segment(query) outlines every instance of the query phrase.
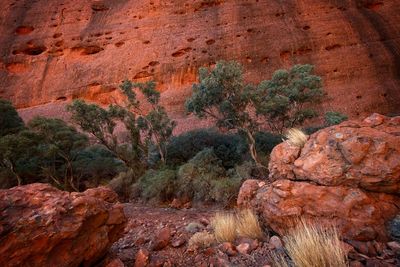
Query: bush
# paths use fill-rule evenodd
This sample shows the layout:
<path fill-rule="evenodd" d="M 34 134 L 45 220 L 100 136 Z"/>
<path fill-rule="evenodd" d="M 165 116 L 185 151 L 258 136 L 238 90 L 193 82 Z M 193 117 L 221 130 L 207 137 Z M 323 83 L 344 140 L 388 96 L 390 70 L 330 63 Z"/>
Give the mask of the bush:
<path fill-rule="evenodd" d="M 121 197 L 121 199 L 125 200 L 130 198 L 131 190 L 131 186 L 136 182 L 137 178 L 135 175 L 135 173 L 132 169 L 128 169 L 126 172 L 122 172 L 120 173 L 109 182 L 109 186 Z"/>
<path fill-rule="evenodd" d="M 282 142 L 282 136 L 268 132 L 258 132 L 255 134 L 256 148 L 257 152 L 266 154 L 270 154 L 273 148 L 277 145 Z"/>
<path fill-rule="evenodd" d="M 178 195 L 182 197 L 186 197 L 190 199 L 205 201 L 211 201 L 212 198 L 210 193 L 212 189 L 212 181 L 225 178 L 225 170 L 222 165 L 221 161 L 215 154 L 213 148 L 206 148 L 200 152 L 192 159 L 187 163 L 181 166 L 178 171 L 177 190 Z"/>
<path fill-rule="evenodd" d="M 328 126 L 336 125 L 341 123 L 342 122 L 347 120 L 348 118 L 348 116 L 339 112 L 331 111 L 325 113 L 325 124 Z"/>
<path fill-rule="evenodd" d="M 172 199 L 174 195 L 176 188 L 176 170 L 165 169 L 163 170 L 148 170 L 139 180 L 139 189 L 141 193 L 141 196 L 147 200 L 151 199 L 155 199 L 161 201 L 166 201 Z"/>
<path fill-rule="evenodd" d="M 4 136 L 8 134 L 14 134 L 18 132 L 24 128 L 24 123 L 13 106 L 12 103 L 6 100 L 2 99 L 0 99 L 0 137 Z"/>
<path fill-rule="evenodd" d="M 87 181 L 90 185 L 94 186 L 98 186 L 101 180 L 110 180 L 122 171 L 126 171 L 126 167 L 124 166 L 123 162 L 116 158 L 110 151 L 99 145 L 95 145 L 86 148 L 78 152 L 72 164 L 74 169 L 74 172 L 81 177 L 81 180 Z"/>
<path fill-rule="evenodd" d="M 172 138 L 170 142 L 167 146 L 167 163 L 173 166 L 177 166 L 185 163 L 192 158 L 198 153 L 206 148 L 213 148 L 216 156 L 221 160 L 224 167 L 227 168 L 231 168 L 242 160 L 242 156 L 247 149 L 244 139 L 240 136 L 236 134 L 222 134 L 215 130 L 209 129 L 200 129 L 191 131 Z"/>

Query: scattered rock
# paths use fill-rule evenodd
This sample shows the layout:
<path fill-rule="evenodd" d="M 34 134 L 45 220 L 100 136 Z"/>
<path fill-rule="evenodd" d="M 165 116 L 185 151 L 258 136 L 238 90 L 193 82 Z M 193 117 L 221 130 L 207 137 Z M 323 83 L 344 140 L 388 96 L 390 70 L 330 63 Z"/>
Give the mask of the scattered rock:
<path fill-rule="evenodd" d="M 118 258 L 115 258 L 113 259 L 104 266 L 105 267 L 125 267 L 124 263 Z"/>
<path fill-rule="evenodd" d="M 205 227 L 201 224 L 197 222 L 192 222 L 188 224 L 185 228 L 186 231 L 190 233 L 194 233 L 202 231 L 204 228 Z"/>
<path fill-rule="evenodd" d="M 170 243 L 171 237 L 171 229 L 168 227 L 164 227 L 157 235 L 154 240 L 153 246 L 153 250 L 160 250 L 166 247 Z"/>
<path fill-rule="evenodd" d="M 250 245 L 247 243 L 241 243 L 243 244 L 238 244 L 240 245 L 236 246 L 236 249 L 239 253 L 244 254 L 248 254 L 250 251 Z"/>
<path fill-rule="evenodd" d="M 281 240 L 278 236 L 272 236 L 269 241 L 270 244 L 276 249 L 281 249 L 283 248 L 283 244 Z"/>
<path fill-rule="evenodd" d="M 392 238 L 397 241 L 400 242 L 400 214 L 394 218 L 394 219 L 390 221 L 389 226 L 389 232 Z"/>
<path fill-rule="evenodd" d="M 233 244 L 229 242 L 223 242 L 220 246 L 221 251 L 223 251 L 225 253 L 229 256 L 233 256 L 237 255 L 237 252 L 235 246 L 233 246 Z"/>
<path fill-rule="evenodd" d="M 136 255 L 134 267 L 144 267 L 148 265 L 149 263 L 149 253 L 146 249 L 142 248 L 137 252 L 137 254 Z"/>
<path fill-rule="evenodd" d="M 0 237 L 2 241 L 0 245 L 0 266 L 89 266 L 102 258 L 109 248 L 123 233 L 126 221 L 122 205 L 116 204 L 117 196 L 111 189 L 104 187 L 94 188 L 81 193 L 72 193 L 61 191 L 47 184 L 36 183 L 12 188 L 7 190 L 0 190 Z"/>
<path fill-rule="evenodd" d="M 171 242 L 171 246 L 175 248 L 180 247 L 187 242 L 186 241 L 186 240 L 182 238 L 178 238 L 176 239 Z"/>
<path fill-rule="evenodd" d="M 395 241 L 391 241 L 393 242 L 388 242 L 387 245 L 391 250 L 400 255 L 400 243 Z"/>

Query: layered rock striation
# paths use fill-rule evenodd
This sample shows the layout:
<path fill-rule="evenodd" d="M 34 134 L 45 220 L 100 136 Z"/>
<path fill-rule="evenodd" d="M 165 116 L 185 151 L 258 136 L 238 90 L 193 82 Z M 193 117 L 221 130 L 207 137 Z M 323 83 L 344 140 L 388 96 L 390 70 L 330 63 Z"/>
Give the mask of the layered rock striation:
<path fill-rule="evenodd" d="M 209 0 L 139 1 L 134 0 L 100 1 L 55 0 L 50 2 L 45 0 L 29 1 L 4 0 L 0 12 L 0 96 L 11 100 L 19 108 L 37 107 L 45 104 L 53 106 L 48 109 L 29 109 L 29 113 L 35 113 L 51 116 L 60 116 L 57 106 L 76 98 L 82 98 L 104 104 L 122 101 L 117 87 L 122 80 L 127 78 L 139 81 L 155 79 L 162 94 L 162 101 L 176 118 L 183 117 L 183 101 L 190 93 L 190 86 L 196 79 L 197 69 L 201 66 L 210 66 L 220 59 L 240 61 L 244 66 L 247 80 L 254 82 L 269 78 L 274 70 L 300 63 L 310 63 L 316 65 L 316 72 L 323 77 L 328 97 L 321 107 L 322 111 L 335 109 L 355 117 L 375 112 L 386 113 L 398 113 L 400 100 L 400 7 L 396 0 L 330 1 L 325 0 L 281 1 Z"/>
<path fill-rule="evenodd" d="M 88 190 L 82 193 L 71 193 L 58 190 L 46 184 L 31 184 L 0 191 L 0 266 L 91 266 L 101 259 L 107 252 L 112 243 L 118 240 L 124 230 L 126 219 L 121 205 L 117 203 L 117 195 L 110 189 L 103 187 Z"/>
<path fill-rule="evenodd" d="M 360 241 L 386 241 L 390 239 L 390 222 L 400 211 L 400 117 L 389 118 L 378 114 L 374 114 L 363 121 L 348 121 L 336 126 L 329 127 L 321 130 L 311 136 L 303 148 L 293 147 L 287 142 L 283 142 L 272 151 L 269 167 L 270 174 L 269 183 L 255 180 L 247 180 L 242 187 L 238 199 L 238 206 L 249 206 L 254 208 L 259 212 L 266 223 L 275 231 L 284 235 L 294 221 L 299 218 L 310 219 L 326 225 L 333 224 L 337 226 L 345 239 Z"/>

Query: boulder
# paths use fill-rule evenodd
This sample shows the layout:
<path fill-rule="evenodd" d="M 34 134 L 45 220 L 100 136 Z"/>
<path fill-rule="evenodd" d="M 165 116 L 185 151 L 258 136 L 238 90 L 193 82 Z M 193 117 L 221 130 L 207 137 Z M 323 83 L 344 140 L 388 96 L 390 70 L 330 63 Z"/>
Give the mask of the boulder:
<path fill-rule="evenodd" d="M 61 191 L 47 184 L 31 184 L 0 191 L 0 266 L 90 266 L 97 262 L 104 256 L 108 249 L 122 234 L 126 221 L 122 205 L 117 203 L 117 196 L 111 189 L 104 187 L 88 190 L 82 193 L 74 192 L 72 193 Z"/>
<path fill-rule="evenodd" d="M 250 207 L 258 211 L 265 222 L 275 231 L 280 234 L 284 234 L 296 218 L 303 217 L 328 225 L 334 223 L 338 228 L 345 239 L 361 241 L 377 240 L 384 242 L 390 239 L 390 231 L 387 226 L 400 211 L 399 205 L 400 201 L 400 117 L 389 118 L 378 114 L 374 114 L 362 121 L 350 121 L 318 131 L 311 136 L 303 148 L 294 147 L 285 141 L 272 150 L 269 166 L 270 174 L 269 178 L 270 182 L 262 185 L 261 181 L 249 180 L 243 184 L 238 197 L 238 206 L 243 207 Z"/>

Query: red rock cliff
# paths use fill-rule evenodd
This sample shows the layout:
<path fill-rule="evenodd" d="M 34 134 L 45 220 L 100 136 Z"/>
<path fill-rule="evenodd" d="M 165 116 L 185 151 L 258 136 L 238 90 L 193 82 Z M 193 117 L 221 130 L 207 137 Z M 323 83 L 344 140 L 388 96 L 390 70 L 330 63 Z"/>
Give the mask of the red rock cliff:
<path fill-rule="evenodd" d="M 119 100 L 118 85 L 125 78 L 139 80 L 156 79 L 162 92 L 162 101 L 176 117 L 183 117 L 183 101 L 190 93 L 190 85 L 195 81 L 198 67 L 211 65 L 219 59 L 236 60 L 244 64 L 247 79 L 255 82 L 269 78 L 274 70 L 298 63 L 310 63 L 315 65 L 317 73 L 323 77 L 328 97 L 322 107 L 323 111 L 334 109 L 339 110 L 353 117 L 361 116 L 371 112 L 396 113 L 400 111 L 400 7 L 397 0 L 358 0 L 354 1 L 334 0 L 303 0 L 299 1 L 255 0 L 174 0 L 150 0 L 146 1 L 130 0 L 79 1 L 51 0 L 2 0 L 0 15 L 0 96 L 11 100 L 19 108 L 30 107 L 51 103 L 59 106 L 72 99 L 81 97 L 101 103 L 108 103 Z"/>

